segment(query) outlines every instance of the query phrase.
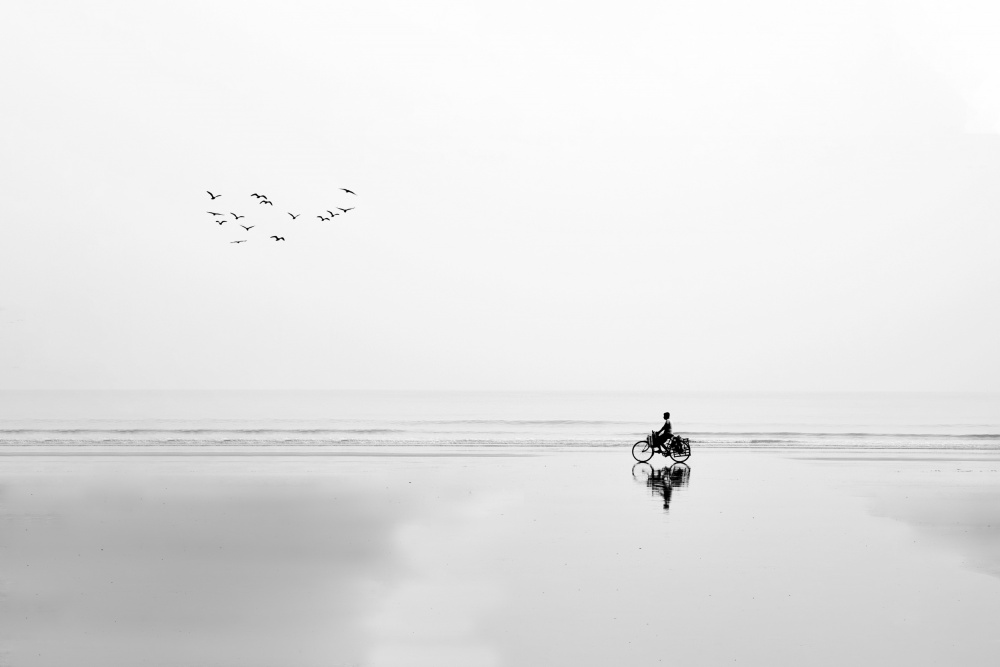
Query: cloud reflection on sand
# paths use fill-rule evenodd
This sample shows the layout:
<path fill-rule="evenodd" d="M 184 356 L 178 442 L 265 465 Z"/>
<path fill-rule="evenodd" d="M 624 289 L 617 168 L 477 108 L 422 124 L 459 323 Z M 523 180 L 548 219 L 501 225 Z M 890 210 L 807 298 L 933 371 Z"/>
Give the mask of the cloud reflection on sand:
<path fill-rule="evenodd" d="M 37 480 L 10 488 L 4 498 L 4 595 L 0 602 L 5 647 L 18 664 L 151 664 L 328 665 L 331 654 L 350 662 L 364 654 L 359 624 L 371 584 L 398 569 L 390 543 L 395 525 L 410 513 L 393 493 L 374 495 L 344 483 L 325 485 L 288 480 L 260 484 L 193 475 L 188 477 L 147 477 L 142 480 L 85 476 L 81 479 Z"/>
<path fill-rule="evenodd" d="M 440 510 L 414 519 L 397 528 L 395 538 L 397 553 L 401 554 L 401 571 L 406 576 L 389 590 L 366 622 L 372 645 L 366 664 L 376 667 L 422 666 L 489 667 L 503 663 L 496 650 L 482 639 L 489 613 L 507 601 L 494 575 L 482 566 L 485 557 L 507 537 L 490 519 L 521 503 L 518 494 L 492 491 L 470 497 L 457 495 L 448 499 Z"/>
<path fill-rule="evenodd" d="M 1000 579 L 1000 452 L 981 452 L 942 452 L 932 455 L 910 452 L 872 454 L 844 453 L 800 458 L 826 461 L 833 465 L 852 468 L 852 477 L 862 476 L 869 482 L 862 487 L 873 515 L 905 523 L 922 542 L 959 554 L 967 567 Z M 881 481 L 870 483 L 875 475 Z"/>
<path fill-rule="evenodd" d="M 376 456 L 7 456 L 0 471 L 0 601 L 1 665 L 265 665 L 363 667 L 658 664 L 660 660 L 682 664 L 993 665 L 996 617 L 1000 617 L 1000 581 L 965 569 L 951 551 L 924 548 L 907 526 L 872 515 L 873 498 L 964 497 L 971 488 L 993 503 L 997 474 L 981 470 L 982 485 L 970 485 L 971 473 L 896 462 L 807 462 L 769 451 L 696 451 L 697 483 L 678 489 L 693 473 L 649 468 L 654 484 L 632 475 L 629 451 L 576 449 L 526 456 L 478 457 L 442 447 L 429 457 L 423 449 Z M 668 482 L 672 494 L 669 515 L 661 507 Z"/>
<path fill-rule="evenodd" d="M 959 551 L 967 567 L 1000 579 L 1000 493 L 995 490 L 967 489 L 964 494 L 944 497 L 928 493 L 923 497 L 919 491 L 911 492 L 910 497 L 900 498 L 882 497 L 874 500 L 872 508 L 874 514 L 906 522 L 928 542 Z"/>
<path fill-rule="evenodd" d="M 178 664 L 432 666 L 491 667 L 502 663 L 495 647 L 483 639 L 487 616 L 505 600 L 500 586 L 482 562 L 504 534 L 491 519 L 522 503 L 517 492 L 469 488 L 468 479 L 453 484 L 445 473 L 456 467 L 428 463 L 422 472 L 387 461 L 374 467 L 368 462 L 269 458 L 263 465 L 232 458 L 192 459 L 142 457 L 44 459 L 45 473 L 6 474 L 0 497 L 0 545 L 3 549 L 0 607 L 0 649 L 17 665 L 174 665 Z"/>

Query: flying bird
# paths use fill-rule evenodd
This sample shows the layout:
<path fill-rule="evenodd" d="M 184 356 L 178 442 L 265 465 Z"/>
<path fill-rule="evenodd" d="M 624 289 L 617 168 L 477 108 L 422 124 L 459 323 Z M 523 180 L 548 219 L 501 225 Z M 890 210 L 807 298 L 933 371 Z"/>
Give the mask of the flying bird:
<path fill-rule="evenodd" d="M 237 221 L 238 220 L 242 218 L 247 217 L 245 216 L 237 215 L 236 213 L 232 212 L 231 213 Z"/>
<path fill-rule="evenodd" d="M 221 193 L 220 195 L 215 195 L 209 191 L 206 191 L 210 196 L 212 200 L 217 199 L 215 198 L 221 197 Z"/>
<path fill-rule="evenodd" d="M 261 199 L 259 202 L 259 204 L 266 204 L 274 206 L 272 202 L 265 199 Z"/>
<path fill-rule="evenodd" d="M 272 238 L 276 240 L 277 241 L 284 241 L 285 239 L 284 237 L 280 237 L 275 235 L 273 235 L 269 238 Z"/>
<path fill-rule="evenodd" d="M 356 193 L 351 190 L 344 188 L 339 188 L 342 190 L 347 193 L 354 195 L 356 195 Z"/>
<path fill-rule="evenodd" d="M 251 196 L 257 198 L 261 199 L 261 198 L 265 199 L 267 198 L 266 195 L 261 195 L 257 193 L 252 193 Z"/>
<path fill-rule="evenodd" d="M 296 215 L 289 212 L 288 215 L 290 215 L 293 220 L 300 216 L 301 214 Z"/>
<path fill-rule="evenodd" d="M 333 218 L 324 217 L 320 215 L 316 216 L 321 220 L 325 221 L 329 221 Z"/>
<path fill-rule="evenodd" d="M 235 240 L 237 241 L 233 241 L 230 243 L 234 243 L 236 244 L 246 242 L 246 240 Z"/>
<path fill-rule="evenodd" d="M 254 227 L 256 227 L 253 225 L 249 226 L 239 225 L 243 228 L 247 231 L 248 231 Z"/>
<path fill-rule="evenodd" d="M 337 215 L 338 215 L 329 210 L 327 210 L 331 217 Z"/>
<path fill-rule="evenodd" d="M 338 210 L 339 210 L 345 213 L 351 210 L 353 210 L 354 207 L 348 208 L 346 209 L 338 207 L 337 206 Z"/>
<path fill-rule="evenodd" d="M 214 216 L 221 216 L 225 214 L 223 214 L 218 212 L 206 211 L 210 214 Z"/>
<path fill-rule="evenodd" d="M 215 221 L 220 225 L 224 224 L 225 220 L 220 220 L 222 221 Z"/>

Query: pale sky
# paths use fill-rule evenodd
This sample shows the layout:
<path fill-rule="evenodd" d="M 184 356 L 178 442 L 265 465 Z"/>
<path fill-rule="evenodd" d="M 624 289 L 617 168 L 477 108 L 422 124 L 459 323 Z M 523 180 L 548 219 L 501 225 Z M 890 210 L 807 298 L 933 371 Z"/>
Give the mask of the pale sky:
<path fill-rule="evenodd" d="M 0 73 L 4 89 L 0 131 L 0 388 L 168 388 L 818 390 L 1000 391 L 1000 41 L 1000 6 L 990 2 L 507 1 L 503 2 L 14 2 L 6 3 L 0 30 Z M 249 193 L 266 191 L 278 209 L 306 214 L 281 226 L 285 244 L 211 221 L 208 210 L 259 213 Z M 347 202 L 357 209 L 326 224 L 314 215 Z"/>

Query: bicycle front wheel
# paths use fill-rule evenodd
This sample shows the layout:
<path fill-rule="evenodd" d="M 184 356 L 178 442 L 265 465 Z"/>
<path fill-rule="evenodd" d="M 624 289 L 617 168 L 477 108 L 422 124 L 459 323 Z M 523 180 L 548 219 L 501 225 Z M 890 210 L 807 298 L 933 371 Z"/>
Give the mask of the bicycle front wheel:
<path fill-rule="evenodd" d="M 647 462 L 652 458 L 653 452 L 651 447 L 647 441 L 643 440 L 634 444 L 632 448 L 632 456 L 639 462 Z"/>

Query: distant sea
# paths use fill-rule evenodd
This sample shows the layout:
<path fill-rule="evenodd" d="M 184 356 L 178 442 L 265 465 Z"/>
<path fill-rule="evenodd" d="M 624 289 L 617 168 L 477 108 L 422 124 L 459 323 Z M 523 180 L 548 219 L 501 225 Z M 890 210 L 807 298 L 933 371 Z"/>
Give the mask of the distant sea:
<path fill-rule="evenodd" d="M 835 448 L 912 448 L 1000 449 L 1000 394 L 855 393 L 786 393 L 440 392 L 256 391 L 0 391 L 0 447 L 10 450 L 149 448 L 309 448 L 412 446 L 626 447 L 662 425 L 662 412 L 671 411 L 674 431 L 689 437 L 696 447 Z"/>

